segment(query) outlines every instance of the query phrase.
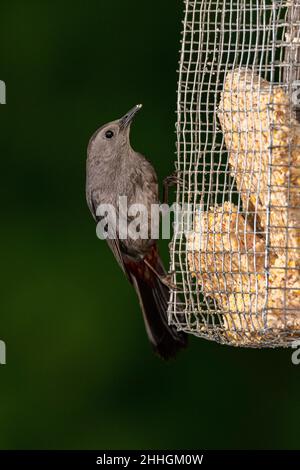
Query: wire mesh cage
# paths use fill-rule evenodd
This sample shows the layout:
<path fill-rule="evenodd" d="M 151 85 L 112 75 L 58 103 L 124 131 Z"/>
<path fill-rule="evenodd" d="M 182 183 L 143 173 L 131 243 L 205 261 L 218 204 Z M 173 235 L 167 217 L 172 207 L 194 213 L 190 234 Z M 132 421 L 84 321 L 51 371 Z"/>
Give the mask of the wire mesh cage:
<path fill-rule="evenodd" d="M 178 86 L 177 119 L 177 204 L 181 209 L 181 224 L 175 224 L 173 240 L 170 245 L 173 285 L 169 306 L 169 321 L 181 329 L 201 337 L 236 346 L 259 347 L 289 346 L 300 337 L 300 117 L 299 109 L 300 61 L 300 0 L 186 0 Z"/>

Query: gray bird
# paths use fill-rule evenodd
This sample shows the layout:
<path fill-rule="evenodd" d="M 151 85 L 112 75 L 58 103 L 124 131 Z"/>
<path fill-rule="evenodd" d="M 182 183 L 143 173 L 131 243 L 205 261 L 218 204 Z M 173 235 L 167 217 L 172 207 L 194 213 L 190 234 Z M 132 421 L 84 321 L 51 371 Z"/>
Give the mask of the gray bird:
<path fill-rule="evenodd" d="M 111 204 L 115 209 L 117 216 L 121 215 L 118 208 L 119 196 L 126 196 L 128 207 L 133 204 L 143 204 L 148 210 L 148 225 L 149 235 L 147 239 L 129 237 L 123 240 L 116 227 L 115 237 L 107 239 L 108 244 L 125 275 L 136 290 L 142 311 L 146 329 L 149 339 L 155 351 L 163 358 L 167 359 L 175 355 L 178 350 L 186 346 L 187 342 L 187 335 L 179 331 L 173 326 L 168 325 L 167 314 L 167 307 L 169 295 L 169 289 L 166 283 L 166 273 L 159 255 L 156 243 L 150 236 L 151 220 L 151 204 L 158 204 L 158 185 L 157 178 L 154 168 L 144 156 L 133 150 L 130 144 L 130 129 L 133 118 L 142 106 L 138 104 L 120 119 L 103 126 L 94 133 L 89 142 L 87 154 L 87 163 L 86 196 L 88 206 L 96 222 L 102 219 L 97 215 L 97 208 L 102 204 Z M 131 223 L 131 218 L 127 217 L 127 222 Z"/>

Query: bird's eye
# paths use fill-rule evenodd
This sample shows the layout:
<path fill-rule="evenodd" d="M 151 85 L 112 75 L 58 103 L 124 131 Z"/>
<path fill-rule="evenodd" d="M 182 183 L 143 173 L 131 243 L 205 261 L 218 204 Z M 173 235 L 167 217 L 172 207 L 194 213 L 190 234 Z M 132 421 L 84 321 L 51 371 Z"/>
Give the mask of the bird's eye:
<path fill-rule="evenodd" d="M 114 132 L 110 130 L 106 131 L 105 135 L 107 139 L 111 139 L 114 135 Z"/>

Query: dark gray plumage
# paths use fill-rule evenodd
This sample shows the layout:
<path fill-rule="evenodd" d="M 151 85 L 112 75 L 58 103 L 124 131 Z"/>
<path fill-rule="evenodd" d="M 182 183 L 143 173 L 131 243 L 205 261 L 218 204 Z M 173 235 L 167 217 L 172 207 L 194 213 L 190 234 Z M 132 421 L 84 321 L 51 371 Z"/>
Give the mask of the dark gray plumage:
<path fill-rule="evenodd" d="M 90 140 L 88 147 L 87 164 L 86 197 L 89 208 L 95 220 L 99 220 L 96 214 L 97 209 L 100 204 L 110 204 L 114 206 L 118 217 L 118 204 L 119 196 L 127 196 L 128 207 L 133 204 L 143 204 L 148 210 L 148 223 L 149 235 L 147 239 L 134 239 L 129 237 L 121 240 L 116 232 L 116 238 L 107 240 L 114 255 L 125 274 L 136 290 L 143 313 L 147 333 L 151 343 L 157 353 L 165 359 L 174 356 L 179 349 L 186 346 L 186 335 L 179 331 L 173 326 L 169 326 L 167 320 L 167 305 L 169 294 L 169 289 L 162 280 L 166 275 L 163 265 L 158 254 L 156 242 L 150 238 L 151 216 L 151 204 L 158 204 L 158 186 L 156 173 L 152 166 L 144 156 L 133 150 L 130 144 L 130 126 L 133 118 L 142 106 L 138 104 L 122 118 L 105 125 L 96 131 Z"/>

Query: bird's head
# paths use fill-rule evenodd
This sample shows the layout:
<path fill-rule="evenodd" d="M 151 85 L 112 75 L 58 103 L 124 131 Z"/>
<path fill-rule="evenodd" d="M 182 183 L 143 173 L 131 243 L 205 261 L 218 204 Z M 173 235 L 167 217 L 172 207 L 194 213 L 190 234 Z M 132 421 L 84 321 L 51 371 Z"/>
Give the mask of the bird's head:
<path fill-rule="evenodd" d="M 137 104 L 121 118 L 105 125 L 98 129 L 91 138 L 88 147 L 88 156 L 95 156 L 107 159 L 120 153 L 120 151 L 127 147 L 130 148 L 130 127 L 133 119 L 142 106 L 141 104 Z"/>

